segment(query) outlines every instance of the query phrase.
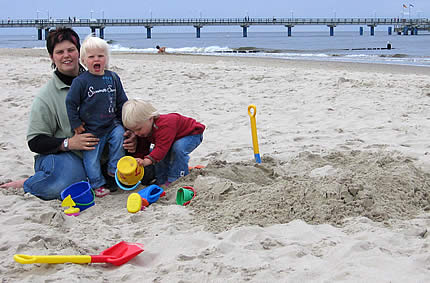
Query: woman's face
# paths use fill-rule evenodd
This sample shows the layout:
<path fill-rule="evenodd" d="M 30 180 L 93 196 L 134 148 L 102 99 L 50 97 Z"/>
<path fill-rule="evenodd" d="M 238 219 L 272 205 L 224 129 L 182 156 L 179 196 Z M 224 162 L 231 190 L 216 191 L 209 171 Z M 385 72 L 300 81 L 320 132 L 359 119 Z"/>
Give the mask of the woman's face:
<path fill-rule="evenodd" d="M 79 52 L 76 46 L 71 42 L 66 40 L 57 44 L 54 48 L 53 53 L 51 57 L 52 62 L 56 65 L 57 69 L 62 73 L 69 76 L 77 76 L 79 73 Z"/>

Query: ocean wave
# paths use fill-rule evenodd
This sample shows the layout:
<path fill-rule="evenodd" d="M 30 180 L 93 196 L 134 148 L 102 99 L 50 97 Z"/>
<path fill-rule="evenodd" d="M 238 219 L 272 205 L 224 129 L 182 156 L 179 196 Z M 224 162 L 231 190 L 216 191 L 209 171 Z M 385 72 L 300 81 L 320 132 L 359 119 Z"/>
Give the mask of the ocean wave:
<path fill-rule="evenodd" d="M 191 47 L 171 48 L 167 47 L 166 49 L 166 53 L 189 54 L 202 54 L 209 53 L 228 52 L 233 50 L 233 49 L 226 47 L 214 46 L 211 46 L 207 47 Z M 155 48 L 136 48 L 124 47 L 119 44 L 111 44 L 111 49 L 112 51 L 123 52 L 129 52 L 152 53 L 156 53 L 159 51 Z"/>
<path fill-rule="evenodd" d="M 384 55 L 386 54 L 382 54 L 378 56 L 382 57 L 386 57 L 401 58 L 405 58 L 410 57 L 406 54 L 392 54 Z"/>
<path fill-rule="evenodd" d="M 349 62 L 377 63 L 394 64 L 404 64 L 422 66 L 430 66 L 430 58 L 426 57 L 411 57 L 405 54 L 369 54 L 361 53 L 357 54 L 345 53 L 342 52 L 338 53 L 329 52 L 329 50 L 324 51 L 318 50 L 290 50 L 272 49 L 252 47 L 243 47 L 235 48 L 216 46 L 208 46 L 206 47 L 196 47 L 166 48 L 166 53 L 177 54 L 193 54 L 204 55 L 227 56 L 262 57 L 295 60 L 340 61 Z M 159 51 L 155 48 L 140 48 L 124 47 L 114 42 L 111 46 L 112 51 L 121 52 L 152 53 L 156 53 Z"/>

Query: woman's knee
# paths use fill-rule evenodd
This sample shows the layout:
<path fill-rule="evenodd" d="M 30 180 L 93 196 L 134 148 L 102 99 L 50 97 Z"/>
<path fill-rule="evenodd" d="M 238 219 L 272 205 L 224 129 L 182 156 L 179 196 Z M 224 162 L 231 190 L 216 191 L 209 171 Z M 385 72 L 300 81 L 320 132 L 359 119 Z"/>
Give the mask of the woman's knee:
<path fill-rule="evenodd" d="M 60 199 L 61 192 L 67 187 L 66 183 L 62 180 L 58 178 L 59 176 L 46 175 L 44 172 L 39 171 L 32 176 L 27 179 L 24 183 L 24 192 L 29 193 L 35 196 L 44 200 Z"/>
<path fill-rule="evenodd" d="M 54 154 L 42 156 L 38 157 L 35 164 L 35 174 L 28 179 L 24 184 L 24 191 L 32 194 L 44 200 L 56 199 L 60 198 L 61 191 L 72 184 L 81 181 L 86 180 L 86 174 L 83 165 L 82 160 L 71 152 L 68 153 Z"/>

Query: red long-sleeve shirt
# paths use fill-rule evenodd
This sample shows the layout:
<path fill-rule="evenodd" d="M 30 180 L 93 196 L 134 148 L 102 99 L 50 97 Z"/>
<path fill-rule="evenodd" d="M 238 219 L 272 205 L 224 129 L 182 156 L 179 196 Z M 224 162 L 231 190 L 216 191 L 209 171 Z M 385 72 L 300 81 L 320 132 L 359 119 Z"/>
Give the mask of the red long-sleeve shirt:
<path fill-rule="evenodd" d="M 162 115 L 154 121 L 151 134 L 147 137 L 138 137 L 137 142 L 137 148 L 134 157 L 143 158 L 148 155 L 153 161 L 158 162 L 162 160 L 168 152 L 174 142 L 186 136 L 194 135 L 203 133 L 206 126 L 198 122 L 195 119 L 183 116 L 177 113 L 171 113 Z M 149 152 L 151 144 L 155 144 L 153 150 Z"/>

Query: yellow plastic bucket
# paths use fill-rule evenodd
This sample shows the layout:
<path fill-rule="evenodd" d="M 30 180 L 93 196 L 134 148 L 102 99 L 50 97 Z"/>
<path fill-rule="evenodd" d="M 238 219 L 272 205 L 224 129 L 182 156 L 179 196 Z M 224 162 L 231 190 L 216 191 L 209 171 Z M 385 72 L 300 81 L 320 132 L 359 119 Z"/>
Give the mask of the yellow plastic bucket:
<path fill-rule="evenodd" d="M 124 156 L 119 160 L 117 164 L 116 177 L 117 181 L 124 185 L 129 186 L 135 186 L 140 182 L 144 175 L 144 170 L 143 166 L 138 165 L 136 159 L 130 156 Z M 121 185 L 120 188 L 124 189 Z M 131 188 L 127 188 L 127 190 Z"/>

